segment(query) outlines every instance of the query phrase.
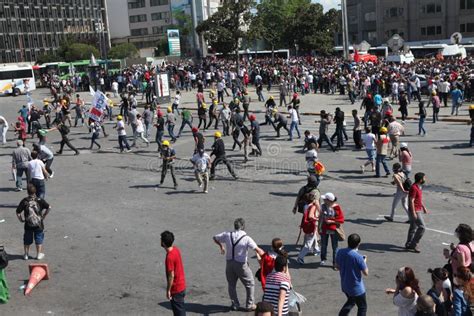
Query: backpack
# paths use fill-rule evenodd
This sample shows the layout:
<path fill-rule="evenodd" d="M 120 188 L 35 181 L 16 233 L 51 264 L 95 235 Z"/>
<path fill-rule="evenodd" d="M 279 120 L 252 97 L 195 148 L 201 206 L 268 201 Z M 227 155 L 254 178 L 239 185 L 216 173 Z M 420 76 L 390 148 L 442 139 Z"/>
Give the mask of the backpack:
<path fill-rule="evenodd" d="M 4 248 L 4 246 L 0 246 L 0 271 L 8 266 L 8 255 Z"/>
<path fill-rule="evenodd" d="M 28 198 L 26 202 L 26 207 L 28 210 L 28 215 L 25 220 L 29 227 L 40 227 L 42 219 L 39 214 L 40 208 L 38 203 L 36 199 L 34 198 Z"/>
<path fill-rule="evenodd" d="M 412 185 L 412 181 L 411 181 L 408 176 L 403 183 L 402 185 L 405 191 L 409 191 Z"/>
<path fill-rule="evenodd" d="M 305 185 L 304 189 L 305 188 L 304 192 L 298 202 L 298 207 L 297 209 L 298 213 L 304 213 L 306 202 L 304 196 L 307 194 L 312 192 L 313 191 L 319 195 L 320 195 L 319 189 L 315 188 L 311 188 L 309 191 Z"/>
<path fill-rule="evenodd" d="M 315 174 L 319 176 L 321 176 L 325 171 L 325 167 L 322 162 L 318 161 L 316 161 L 314 165 Z"/>
<path fill-rule="evenodd" d="M 302 219 L 301 226 L 300 226 L 305 234 L 311 234 L 315 232 L 316 228 L 316 220 L 309 220 L 309 210 L 307 210 L 304 214 Z M 308 206 L 308 209 L 309 209 L 310 206 Z"/>

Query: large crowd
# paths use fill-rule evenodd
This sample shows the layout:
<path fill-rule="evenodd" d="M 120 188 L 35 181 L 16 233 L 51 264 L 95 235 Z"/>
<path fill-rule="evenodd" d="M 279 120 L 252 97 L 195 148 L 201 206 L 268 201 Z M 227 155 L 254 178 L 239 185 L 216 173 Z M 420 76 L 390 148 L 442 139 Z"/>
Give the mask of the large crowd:
<path fill-rule="evenodd" d="M 288 140 L 301 139 L 308 175 L 307 183 L 298 192 L 293 213 L 300 213 L 303 244 L 295 262 L 303 266 L 307 255 L 321 256 L 321 265 L 328 265 L 340 272 L 342 291 L 348 298 L 338 315 L 347 315 L 356 304 L 360 315 L 366 315 L 368 309 L 363 277 L 369 274 L 367 258 L 356 252 L 362 240 L 358 234 L 345 235 L 343 228 L 345 216 L 337 197 L 331 191 L 322 195 L 319 189 L 324 183 L 325 165 L 317 158 L 324 141 L 334 153 L 348 144 L 347 117 L 339 107 L 333 114 L 323 110 L 319 114 L 318 134 L 306 129 L 300 133 L 301 117 L 305 94 L 338 94 L 347 96 L 347 102 L 360 104 L 359 109 L 352 110 L 354 147 L 367 152 L 367 161 L 360 166 L 362 173 L 375 172 L 374 177 L 391 176 L 396 189 L 390 214 L 384 217 L 392 223 L 397 206 L 401 203 L 408 217 L 409 227 L 405 249 L 418 254 L 425 229 L 424 215 L 429 213 L 423 198 L 424 172 L 413 172 L 413 156 L 407 143 L 403 141 L 405 122 L 410 116 L 417 115 L 420 136 L 428 134 L 424 125 L 431 105 L 433 123 L 437 123 L 440 108 L 450 103 L 452 116 L 457 116 L 474 97 L 474 59 L 425 60 L 403 65 L 381 61 L 377 63 L 350 63 L 338 58 L 319 58 L 308 57 L 288 59 L 244 59 L 239 64 L 225 59 L 207 59 L 198 64 L 187 61 L 166 63 L 157 66 L 135 65 L 114 74 L 99 72 L 94 78 L 74 76 L 66 81 L 53 74 L 43 78 L 52 95 L 41 104 L 29 103 L 20 108 L 15 123 L 9 124 L 4 116 L 0 117 L 3 144 L 7 142 L 7 131 L 11 127 L 16 136 L 17 147 L 12 154 L 12 169 L 17 191 L 23 191 L 23 175 L 27 178 L 27 195 L 17 207 L 18 219 L 24 223 L 24 260 L 31 259 L 30 247 L 35 241 L 38 261 L 43 259 L 44 220 L 51 209 L 46 197 L 46 180 L 55 176 L 52 166 L 55 155 L 62 155 L 65 145 L 77 155 L 81 152 L 70 141 L 71 128 L 87 128 L 91 135 L 90 149 L 101 149 L 100 134 L 108 136 L 105 122 L 114 121 L 120 153 L 133 151 L 141 140 L 149 148 L 153 128 L 155 132 L 156 151 L 162 160 L 160 186 L 170 172 L 175 190 L 179 186 L 174 167 L 177 154 L 173 146 L 182 136 L 187 127 L 194 140 L 194 149 L 190 157 L 198 185 L 208 194 L 208 182 L 214 180 L 217 164 L 225 164 L 234 179 L 239 178 L 226 154 L 225 140 L 232 139 L 232 149 L 243 148 L 244 163 L 263 154 L 260 143 L 260 129 L 271 129 L 279 139 L 282 128 L 288 135 Z M 226 275 L 232 310 L 255 311 L 255 315 L 285 315 L 304 299 L 292 289 L 288 254 L 281 239 L 274 238 L 271 250 L 263 251 L 245 231 L 245 221 L 240 218 L 234 221 L 234 230 L 215 235 L 213 239 L 226 259 Z M 461 222 L 455 231 L 460 243 L 451 245 L 445 254 L 448 263 L 443 267 L 430 267 L 433 283 L 424 295 L 412 268 L 403 266 L 396 272 L 395 287 L 386 290 L 399 310 L 399 315 L 472 315 L 470 307 L 474 300 L 472 272 L 473 238 L 471 226 Z M 174 244 L 174 233 L 166 231 L 161 234 L 161 245 L 166 250 L 167 292 L 175 315 L 185 315 L 186 284 L 180 251 Z M 106 107 L 99 117 L 91 115 L 94 105 L 86 104 L 79 93 L 91 89 L 103 91 L 107 99 Z M 173 92 L 169 106 L 156 97 L 156 76 L 159 72 L 168 74 Z M 247 263 L 249 250 L 255 250 L 261 266 L 256 275 L 264 292 L 262 302 L 255 304 L 254 294 L 255 278 Z M 182 106 L 182 93 L 195 93 L 196 114 Z M 47 135 L 56 131 L 61 135 L 60 149 L 55 153 L 49 148 Z M 0 302 L 8 302 L 8 290 L 3 269 L 1 269 Z M 241 306 L 236 291 L 237 279 L 246 287 L 246 303 Z M 251 103 L 264 103 L 263 120 L 259 121 Z M 214 130 L 214 141 L 209 151 L 203 133 L 207 130 Z M 474 109 L 469 108 L 471 131 L 469 145 L 474 145 Z M 416 101 L 418 112 L 409 114 L 407 105 Z M 258 100 L 250 100 L 249 89 L 255 89 Z M 340 250 L 338 243 L 346 240 L 349 246 Z M 331 124 L 336 125 L 334 134 L 328 134 Z M 391 159 L 399 159 L 390 168 L 387 162 Z M 327 254 L 330 240 L 332 253 Z"/>

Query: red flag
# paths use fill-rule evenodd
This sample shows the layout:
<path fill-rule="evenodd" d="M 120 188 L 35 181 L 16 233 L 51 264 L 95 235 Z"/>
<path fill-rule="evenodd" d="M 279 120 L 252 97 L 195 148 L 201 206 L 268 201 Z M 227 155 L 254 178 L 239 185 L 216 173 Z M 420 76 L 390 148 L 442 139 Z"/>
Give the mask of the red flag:
<path fill-rule="evenodd" d="M 355 50 L 354 53 L 354 57 L 353 57 L 355 62 L 357 63 L 360 62 L 360 56 L 357 50 Z"/>

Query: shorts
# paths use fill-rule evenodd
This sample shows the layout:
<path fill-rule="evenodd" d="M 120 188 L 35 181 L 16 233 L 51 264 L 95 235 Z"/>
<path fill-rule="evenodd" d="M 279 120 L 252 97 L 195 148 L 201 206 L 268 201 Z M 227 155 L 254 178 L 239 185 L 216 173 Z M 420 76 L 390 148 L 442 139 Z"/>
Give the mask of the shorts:
<path fill-rule="evenodd" d="M 40 245 L 43 244 L 44 238 L 44 231 L 41 229 L 38 229 L 34 230 L 25 230 L 23 239 L 24 241 L 24 245 L 31 245 L 33 242 L 33 237 L 36 245 Z"/>
<path fill-rule="evenodd" d="M 376 149 L 366 149 L 366 151 L 368 158 L 369 161 L 375 161 L 376 151 Z"/>

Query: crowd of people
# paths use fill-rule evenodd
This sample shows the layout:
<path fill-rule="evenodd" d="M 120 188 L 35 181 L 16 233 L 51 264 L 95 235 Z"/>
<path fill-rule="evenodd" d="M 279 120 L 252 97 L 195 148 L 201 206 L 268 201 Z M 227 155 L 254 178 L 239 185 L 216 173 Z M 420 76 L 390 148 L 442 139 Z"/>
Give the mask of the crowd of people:
<path fill-rule="evenodd" d="M 368 309 L 363 276 L 369 276 L 367 258 L 357 252 L 361 239 L 358 234 L 344 235 L 345 215 L 336 195 L 330 192 L 320 194 L 325 167 L 318 157 L 324 141 L 334 153 L 348 144 L 347 117 L 339 106 L 333 114 L 323 110 L 319 113 L 317 134 L 307 130 L 300 134 L 301 119 L 300 112 L 306 94 L 345 94 L 349 103 L 360 102 L 360 107 L 350 111 L 353 122 L 353 146 L 358 150 L 365 150 L 368 160 L 360 166 L 361 173 L 374 172 L 374 177 L 392 176 L 395 189 L 391 212 L 385 219 L 393 223 L 397 205 L 401 203 L 408 217 L 409 226 L 405 250 L 417 253 L 425 230 L 424 214 L 428 214 L 422 191 L 427 176 L 422 172 L 413 173 L 413 155 L 403 138 L 409 103 L 418 102 L 419 135 L 425 136 L 427 132 L 424 124 L 429 106 L 433 108 L 433 123 L 437 123 L 439 110 L 451 100 L 451 115 L 458 115 L 465 103 L 474 97 L 474 62 L 472 58 L 448 61 L 428 60 L 402 65 L 391 63 L 350 63 L 338 58 L 317 58 L 308 57 L 286 60 L 244 59 L 238 67 L 233 61 L 208 59 L 201 64 L 178 62 L 152 67 L 142 65 L 130 67 L 115 75 L 98 74 L 96 88 L 107 94 L 107 105 L 99 120 L 90 115 L 91 108 L 77 92 L 87 90 L 82 79 L 59 80 L 55 75 L 46 78 L 52 97 L 44 99 L 41 109 L 34 103 L 25 104 L 18 112 L 17 120 L 9 126 L 5 117 L 0 116 L 0 129 L 3 143 L 7 143 L 7 132 L 10 126 L 15 131 L 17 148 L 12 152 L 12 170 L 17 191 L 23 191 L 23 175 L 27 178 L 27 197 L 21 200 L 16 211 L 19 221 L 24 223 L 24 260 L 31 259 L 30 247 L 35 241 L 38 261 L 43 259 L 44 220 L 51 207 L 46 198 L 46 182 L 55 176 L 52 166 L 55 155 L 48 145 L 47 135 L 55 131 L 61 134 L 60 147 L 56 155 L 62 155 L 65 145 L 77 155 L 81 153 L 70 141 L 71 128 L 87 128 L 90 133 L 90 150 L 103 148 L 99 141 L 101 132 L 107 138 L 106 122 L 114 120 L 120 154 L 139 147 L 138 139 L 148 148 L 153 128 L 158 155 L 162 161 L 159 186 L 163 186 L 169 170 L 175 190 L 179 186 L 174 164 L 179 155 L 174 148 L 187 127 L 194 141 L 193 151 L 189 153 L 197 183 L 205 194 L 209 192 L 209 181 L 215 180 L 216 166 L 224 163 L 233 179 L 239 179 L 231 161 L 226 154 L 231 141 L 233 150 L 243 149 L 244 163 L 264 155 L 260 143 L 260 131 L 270 129 L 278 139 L 282 128 L 288 135 L 288 140 L 301 139 L 308 176 L 307 183 L 299 190 L 293 209 L 294 214 L 301 214 L 300 234 L 303 233 L 303 244 L 295 262 L 303 266 L 308 255 L 320 256 L 320 265 L 328 265 L 340 273 L 342 291 L 348 298 L 338 315 L 348 315 L 356 304 L 360 315 L 366 315 Z M 271 250 L 265 251 L 244 231 L 245 221 L 239 217 L 234 223 L 234 230 L 215 235 L 213 239 L 226 259 L 226 276 L 232 310 L 255 311 L 255 315 L 287 315 L 301 297 L 292 288 L 288 254 L 281 239 L 273 238 Z M 468 316 L 474 297 L 472 290 L 472 254 L 474 249 L 471 226 L 462 223 L 455 229 L 460 243 L 446 250 L 447 266 L 430 269 L 434 285 L 423 295 L 412 267 L 402 267 L 396 274 L 396 288 L 386 290 L 399 310 L 399 315 L 445 315 Z M 166 250 L 167 296 L 175 315 L 185 315 L 186 283 L 180 249 L 174 245 L 174 233 L 166 231 L 161 234 L 161 245 Z M 173 94 L 169 105 L 161 104 L 155 94 L 155 73 L 168 73 Z M 261 302 L 257 304 L 254 297 L 255 275 L 248 265 L 248 249 L 255 251 L 260 265 L 255 277 L 261 282 L 264 294 Z M 195 94 L 196 115 L 182 105 L 182 92 Z M 247 290 L 245 304 L 240 304 L 236 290 L 239 279 Z M 264 104 L 264 121 L 259 121 L 252 104 Z M 470 110 L 471 124 L 470 147 L 474 142 L 474 107 Z M 203 133 L 213 129 L 213 142 L 210 148 Z M 253 101 L 248 92 L 254 88 L 258 99 Z M 339 243 L 347 239 L 348 248 L 339 248 Z M 329 133 L 330 124 L 336 125 L 334 135 Z M 398 159 L 390 169 L 387 161 L 391 159 Z M 396 105 L 402 120 L 397 120 Z M 143 112 L 138 110 L 142 101 L 144 105 Z M 327 253 L 330 240 L 332 252 Z M 119 97 L 119 104 L 111 101 Z"/>

